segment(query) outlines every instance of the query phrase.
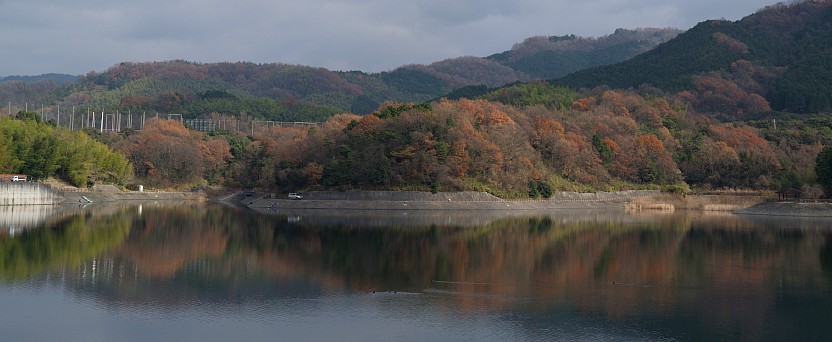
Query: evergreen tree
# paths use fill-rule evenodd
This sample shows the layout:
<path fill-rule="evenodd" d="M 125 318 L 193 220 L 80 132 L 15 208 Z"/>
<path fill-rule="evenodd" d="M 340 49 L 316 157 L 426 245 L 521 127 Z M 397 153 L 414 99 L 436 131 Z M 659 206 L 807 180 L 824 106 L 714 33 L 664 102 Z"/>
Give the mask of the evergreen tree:
<path fill-rule="evenodd" d="M 825 146 L 817 156 L 815 169 L 818 182 L 823 186 L 827 196 L 832 196 L 832 146 Z"/>

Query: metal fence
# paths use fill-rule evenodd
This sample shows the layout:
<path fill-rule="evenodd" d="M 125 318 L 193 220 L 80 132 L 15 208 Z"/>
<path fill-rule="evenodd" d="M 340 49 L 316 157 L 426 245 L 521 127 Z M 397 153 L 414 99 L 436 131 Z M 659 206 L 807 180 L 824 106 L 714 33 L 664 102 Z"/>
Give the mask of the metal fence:
<path fill-rule="evenodd" d="M 321 126 L 322 122 L 314 122 L 292 121 L 291 122 L 249 119 L 206 119 L 202 118 L 188 119 L 183 118 L 184 114 L 176 113 L 133 113 L 129 110 L 125 113 L 118 110 L 110 111 L 105 109 L 95 110 L 89 106 L 82 109 L 78 106 L 65 107 L 53 106 L 36 108 L 27 104 L 23 107 L 15 106 L 10 102 L 5 110 L 0 110 L 0 116 L 7 115 L 21 111 L 34 111 L 42 122 L 50 122 L 57 126 L 64 127 L 72 130 L 89 129 L 100 131 L 120 132 L 126 130 L 142 130 L 147 120 L 153 118 L 160 118 L 178 121 L 190 129 L 208 133 L 221 130 L 239 134 L 248 134 L 253 135 L 257 132 L 272 129 L 276 127 L 312 127 Z"/>

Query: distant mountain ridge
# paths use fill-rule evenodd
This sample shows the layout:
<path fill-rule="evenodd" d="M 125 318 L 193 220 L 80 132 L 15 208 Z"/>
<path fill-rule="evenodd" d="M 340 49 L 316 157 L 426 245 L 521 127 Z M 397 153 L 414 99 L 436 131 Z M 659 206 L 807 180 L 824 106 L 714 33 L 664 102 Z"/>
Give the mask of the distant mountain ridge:
<path fill-rule="evenodd" d="M 15 75 L 3 77 L 0 77 L 0 83 L 11 81 L 20 81 L 29 83 L 34 82 L 46 80 L 52 80 L 59 84 L 70 82 L 71 83 L 76 81 L 80 77 L 74 75 L 54 73 L 49 73 L 35 76 L 25 76 Z"/>
<path fill-rule="evenodd" d="M 585 69 L 561 78 L 551 79 L 550 83 L 578 88 L 591 88 L 601 86 L 616 88 L 654 87 L 695 99 L 693 104 L 708 112 L 726 112 L 741 110 L 730 103 L 749 100 L 759 102 L 757 97 L 767 100 L 775 110 L 803 113 L 832 112 L 832 14 L 832 0 L 808 0 L 770 6 L 738 21 L 710 20 L 699 24 L 670 41 L 631 59 L 617 64 Z"/>
<path fill-rule="evenodd" d="M 470 56 L 449 59 L 426 65 L 406 65 L 387 72 L 337 71 L 303 65 L 239 63 L 214 63 L 208 64 L 180 61 L 137 63 L 127 62 L 118 64 L 103 72 L 92 72 L 79 78 L 77 84 L 58 92 L 64 94 L 62 105 L 80 105 L 128 110 L 180 111 L 195 116 L 232 111 L 237 107 L 247 114 L 272 120 L 294 120 L 310 114 L 312 118 L 322 118 L 337 112 L 369 113 L 386 101 L 421 102 L 436 98 L 462 87 L 476 85 L 495 87 L 520 81 L 538 80 L 586 67 L 617 62 L 648 50 L 680 33 L 677 29 L 648 29 L 626 30 L 620 29 L 611 35 L 599 38 L 567 37 L 532 37 L 518 44 L 511 50 L 483 58 Z M 208 92 L 225 92 L 221 97 L 204 96 Z M 297 106 L 303 106 L 302 114 L 297 114 Z"/>
<path fill-rule="evenodd" d="M 561 77 L 579 70 L 595 66 L 612 64 L 629 59 L 654 48 L 661 43 L 671 40 L 684 31 L 670 28 L 660 29 L 650 28 L 632 30 L 618 29 L 613 34 L 597 38 L 588 38 L 578 37 L 574 35 L 545 37 L 532 37 L 519 44 L 515 45 L 511 50 L 489 56 L 487 59 L 495 61 L 529 75 L 536 79 L 547 79 Z"/>
<path fill-rule="evenodd" d="M 245 114 L 271 120 L 319 120 L 339 112 L 370 113 L 386 101 L 422 102 L 443 97 L 472 97 L 507 84 L 545 80 L 551 85 L 590 89 L 633 88 L 657 95 L 674 97 L 674 102 L 691 105 L 697 111 L 735 119 L 775 111 L 802 113 L 832 112 L 832 0 L 804 0 L 766 7 L 738 21 L 707 20 L 684 32 L 673 29 L 620 29 L 608 36 L 597 38 L 581 38 L 573 35 L 529 38 L 506 51 L 485 57 L 459 57 L 424 65 L 406 65 L 386 72 L 334 71 L 316 67 L 281 64 L 229 63 L 206 64 L 183 61 L 120 63 L 101 73 L 93 72 L 78 78 L 77 84 L 61 87 L 48 78 L 18 86 L 0 81 L 0 96 L 8 101 L 88 106 L 98 108 L 176 112 L 197 116 L 219 113 L 233 115 Z"/>

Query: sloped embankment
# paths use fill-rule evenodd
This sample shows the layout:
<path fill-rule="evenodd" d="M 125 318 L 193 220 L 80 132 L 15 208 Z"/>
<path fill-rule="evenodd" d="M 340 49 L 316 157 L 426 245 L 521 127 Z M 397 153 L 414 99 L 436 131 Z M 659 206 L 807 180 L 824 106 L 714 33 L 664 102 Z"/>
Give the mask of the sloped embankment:
<path fill-rule="evenodd" d="M 763 202 L 748 208 L 736 211 L 735 214 L 744 215 L 786 216 L 809 217 L 832 217 L 832 203 L 822 202 Z"/>
<path fill-rule="evenodd" d="M 288 200 L 273 194 L 253 194 L 240 200 L 244 205 L 254 209 L 318 209 L 341 210 L 492 210 L 576 209 L 597 208 L 623 208 L 626 202 L 635 198 L 657 196 L 659 191 L 631 191 L 588 193 L 556 193 L 552 198 L 541 200 L 504 200 L 484 192 L 463 192 L 443 193 L 415 192 L 375 191 L 349 191 L 347 192 L 316 192 L 304 193 L 304 200 Z"/>
<path fill-rule="evenodd" d="M 19 205 L 53 205 L 61 203 L 64 199 L 60 193 L 38 183 L 24 182 L 15 182 L 13 183 L 0 183 L 0 205 L 6 206 Z"/>

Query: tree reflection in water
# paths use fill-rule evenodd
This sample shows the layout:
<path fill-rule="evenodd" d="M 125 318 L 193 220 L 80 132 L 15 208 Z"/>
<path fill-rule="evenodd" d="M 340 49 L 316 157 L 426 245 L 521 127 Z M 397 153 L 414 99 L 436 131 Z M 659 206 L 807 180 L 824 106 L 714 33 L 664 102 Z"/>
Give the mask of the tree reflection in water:
<path fill-rule="evenodd" d="M 379 213 L 263 215 L 243 210 L 211 205 L 179 205 L 121 209 L 102 214 L 83 212 L 47 227 L 0 239 L 0 277 L 8 282 L 42 281 L 60 274 L 64 288 L 83 292 L 111 306 L 154 306 L 174 309 L 199 302 L 234 303 L 261 298 L 313 298 L 325 295 L 392 291 L 433 295 L 429 304 L 442 310 L 515 312 L 533 312 L 522 324 L 537 325 L 560 315 L 585 315 L 649 325 L 651 320 L 664 322 L 660 328 L 692 338 L 787 338 L 831 332 L 813 313 L 829 312 L 832 275 L 832 235 L 825 220 L 795 220 L 749 219 L 731 215 L 709 216 L 692 213 L 641 215 L 619 212 L 553 211 L 523 216 L 517 214 L 388 212 Z"/>

